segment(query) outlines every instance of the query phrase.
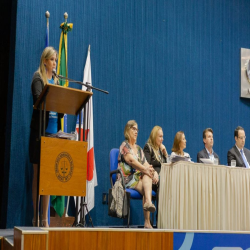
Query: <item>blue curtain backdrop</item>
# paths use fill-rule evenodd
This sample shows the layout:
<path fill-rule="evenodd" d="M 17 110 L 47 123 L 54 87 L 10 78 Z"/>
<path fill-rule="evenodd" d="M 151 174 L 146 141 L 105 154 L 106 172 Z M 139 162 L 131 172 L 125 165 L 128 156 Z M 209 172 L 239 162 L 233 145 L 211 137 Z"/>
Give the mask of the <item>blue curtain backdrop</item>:
<path fill-rule="evenodd" d="M 187 151 L 195 162 L 197 153 L 203 148 L 202 131 L 207 127 L 214 128 L 214 149 L 220 157 L 222 164 L 227 164 L 226 158 L 227 152 L 234 144 L 233 130 L 238 124 L 245 128 L 247 136 L 250 136 L 249 109 L 249 100 L 239 99 L 240 89 L 240 48 L 250 48 L 249 15 L 250 4 L 249 0 L 204 0 L 200 1 L 188 0 L 133 0 L 129 1 L 115 0 L 38 1 L 18 0 L 17 5 L 15 34 L 11 36 L 12 41 L 16 38 L 15 49 L 14 71 L 8 84 L 13 91 L 8 93 L 9 106 L 8 113 L 9 130 L 7 135 L 6 150 L 9 154 L 9 161 L 5 162 L 4 171 L 9 173 L 8 184 L 4 189 L 6 202 L 5 214 L 8 228 L 18 225 L 30 225 L 32 217 L 31 189 L 32 169 L 28 156 L 29 127 L 32 111 L 31 81 L 33 73 L 38 67 L 41 53 L 44 47 L 46 23 L 45 12 L 50 11 L 50 45 L 58 49 L 60 33 L 59 25 L 64 21 L 63 15 L 66 11 L 69 15 L 68 22 L 74 23 L 73 30 L 68 35 L 68 74 L 70 78 L 82 80 L 88 45 L 91 45 L 92 78 L 93 86 L 110 91 L 109 95 L 94 91 L 93 101 L 94 111 L 94 141 L 98 183 L 95 198 L 95 208 L 90 212 L 95 226 L 120 225 L 124 222 L 107 216 L 108 206 L 102 203 L 102 193 L 106 193 L 110 187 L 109 180 L 109 153 L 112 148 L 119 147 L 123 139 L 124 126 L 128 120 L 135 119 L 138 123 L 139 129 L 138 144 L 143 147 L 154 125 L 162 125 L 164 132 L 164 144 L 170 153 L 175 133 L 180 130 L 184 130 L 187 140 Z M 139 201 L 132 204 L 131 224 L 143 224 L 142 203 Z M 69 117 L 68 131 L 74 130 L 75 117 Z M 246 147 L 250 148 L 249 140 L 247 138 Z M 80 88 L 72 83 L 72 87 Z"/>

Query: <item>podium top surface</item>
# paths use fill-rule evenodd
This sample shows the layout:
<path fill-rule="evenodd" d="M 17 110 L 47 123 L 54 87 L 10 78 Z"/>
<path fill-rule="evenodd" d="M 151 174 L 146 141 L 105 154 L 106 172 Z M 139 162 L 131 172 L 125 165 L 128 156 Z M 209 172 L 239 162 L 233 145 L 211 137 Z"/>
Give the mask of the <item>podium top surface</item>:
<path fill-rule="evenodd" d="M 76 115 L 86 100 L 94 94 L 91 92 L 75 89 L 52 84 L 47 84 L 40 95 L 34 106 L 34 109 L 37 109 L 41 101 L 46 93 L 47 93 L 46 100 L 46 110 L 48 111 L 52 111 L 60 113 L 64 113 L 74 115 Z M 42 108 L 43 110 L 43 106 L 42 104 Z"/>

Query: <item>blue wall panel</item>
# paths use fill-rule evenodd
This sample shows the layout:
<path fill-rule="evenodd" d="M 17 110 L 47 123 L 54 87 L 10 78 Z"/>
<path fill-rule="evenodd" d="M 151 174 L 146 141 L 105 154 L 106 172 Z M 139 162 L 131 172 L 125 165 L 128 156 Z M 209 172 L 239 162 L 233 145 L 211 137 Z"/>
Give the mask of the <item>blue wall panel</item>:
<path fill-rule="evenodd" d="M 138 144 L 143 147 L 153 126 L 158 125 L 162 126 L 164 131 L 164 143 L 170 153 L 174 136 L 178 130 L 184 130 L 187 140 L 187 150 L 195 162 L 197 152 L 203 148 L 202 131 L 207 127 L 212 127 L 214 131 L 214 150 L 219 154 L 222 164 L 226 164 L 226 153 L 234 144 L 233 131 L 236 126 L 241 125 L 246 129 L 246 135 L 250 134 L 249 113 L 249 101 L 239 99 L 240 73 L 240 47 L 248 48 L 250 37 L 248 30 L 250 22 L 249 10 L 250 4 L 249 0 L 204 0 L 200 1 L 188 0 L 170 0 L 145 1 L 139 0 L 125 1 L 121 0 L 93 1 L 35 1 L 19 0 L 17 8 L 17 19 L 13 103 L 13 108 L 8 111 L 12 114 L 11 137 L 8 196 L 8 208 L 7 227 L 30 224 L 32 216 L 31 199 L 31 185 L 32 167 L 28 159 L 29 124 L 32 110 L 32 99 L 30 87 L 33 72 L 37 69 L 40 55 L 45 43 L 45 30 L 46 26 L 45 11 L 50 10 L 50 44 L 58 49 L 60 33 L 59 26 L 64 20 L 63 13 L 69 12 L 68 22 L 73 22 L 73 29 L 68 35 L 69 78 L 82 80 L 88 45 L 91 44 L 92 79 L 94 86 L 110 91 L 107 95 L 94 91 L 93 103 L 94 107 L 94 122 L 95 152 L 98 181 L 95 198 L 96 206 L 91 212 L 95 225 L 118 225 L 123 222 L 107 217 L 107 206 L 101 203 L 102 193 L 107 191 L 110 186 L 108 174 L 109 168 L 109 152 L 112 147 L 119 147 L 123 139 L 123 129 L 128 119 L 135 119 L 139 126 Z M 143 224 L 143 218 L 141 202 L 135 202 L 132 206 L 132 224 Z M 68 128 L 73 131 L 75 119 L 70 116 Z M 248 140 L 245 146 L 250 147 Z M 14 211 L 18 211 L 13 217 Z"/>
<path fill-rule="evenodd" d="M 230 233 L 221 233 L 220 234 L 218 230 L 217 233 L 206 232 L 204 233 L 195 233 L 191 232 L 185 233 L 174 233 L 174 240 L 173 249 L 176 250 L 201 250 L 199 249 L 206 250 L 243 250 L 241 249 L 249 250 L 249 242 L 250 234 L 242 234 L 236 233 L 238 234 Z"/>

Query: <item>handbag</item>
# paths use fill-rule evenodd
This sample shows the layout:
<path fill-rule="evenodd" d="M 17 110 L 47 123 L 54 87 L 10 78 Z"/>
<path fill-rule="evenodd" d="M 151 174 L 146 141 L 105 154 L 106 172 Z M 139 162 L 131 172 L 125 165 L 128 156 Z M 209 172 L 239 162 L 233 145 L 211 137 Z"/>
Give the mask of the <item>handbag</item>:
<path fill-rule="evenodd" d="M 121 218 L 127 218 L 129 214 L 130 204 L 130 193 L 125 191 L 125 195 L 124 195 L 122 211 L 122 216 Z M 112 193 L 112 189 L 113 188 L 109 189 L 108 200 L 108 215 L 112 217 L 115 217 L 120 218 L 120 217 L 117 216 L 116 212 L 110 209 L 113 198 Z"/>

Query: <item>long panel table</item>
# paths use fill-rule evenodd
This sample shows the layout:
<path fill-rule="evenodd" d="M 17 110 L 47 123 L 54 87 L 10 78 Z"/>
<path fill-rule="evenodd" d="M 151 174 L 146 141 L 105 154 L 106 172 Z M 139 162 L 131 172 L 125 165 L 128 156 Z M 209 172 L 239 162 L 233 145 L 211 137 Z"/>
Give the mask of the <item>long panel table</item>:
<path fill-rule="evenodd" d="M 158 211 L 158 228 L 165 229 L 202 230 L 223 230 L 246 231 L 250 231 L 250 169 L 242 168 L 194 163 L 181 161 L 173 164 L 163 164 L 161 168 L 160 179 L 160 185 Z"/>

